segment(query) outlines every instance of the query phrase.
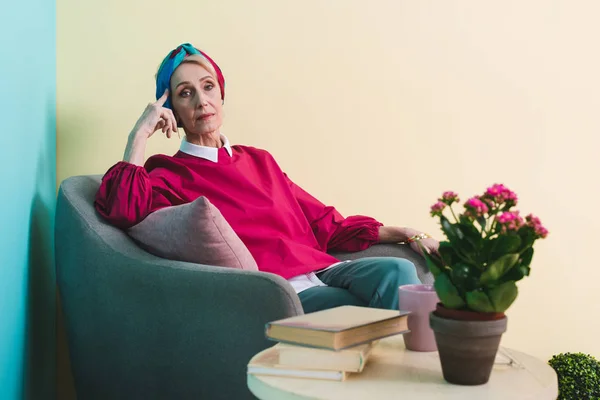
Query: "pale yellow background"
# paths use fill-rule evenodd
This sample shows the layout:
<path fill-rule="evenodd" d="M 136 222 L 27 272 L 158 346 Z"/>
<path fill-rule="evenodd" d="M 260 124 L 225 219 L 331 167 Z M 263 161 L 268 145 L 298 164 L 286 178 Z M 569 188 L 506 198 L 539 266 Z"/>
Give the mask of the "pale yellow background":
<path fill-rule="evenodd" d="M 128 133 L 147 103 L 154 100 L 154 74 L 163 56 L 179 43 L 190 41 L 218 61 L 227 79 L 224 131 L 233 142 L 265 148 L 271 151 L 291 178 L 326 203 L 334 205 L 344 214 L 372 215 L 387 224 L 408 225 L 440 235 L 437 224 L 428 214 L 429 207 L 443 190 L 455 190 L 465 199 L 500 181 L 519 193 L 521 212 L 538 214 L 552 233 L 547 240 L 537 243 L 531 276 L 519 283 L 520 295 L 508 313 L 510 325 L 502 343 L 545 359 L 558 352 L 581 351 L 600 356 L 598 235 L 599 163 L 600 57 L 598 52 L 600 3 L 595 1 L 360 1 L 356 0 L 252 1 L 58 0 L 58 180 L 77 174 L 101 174 L 121 158 Z M 175 153 L 179 141 L 153 137 L 147 153 Z"/>

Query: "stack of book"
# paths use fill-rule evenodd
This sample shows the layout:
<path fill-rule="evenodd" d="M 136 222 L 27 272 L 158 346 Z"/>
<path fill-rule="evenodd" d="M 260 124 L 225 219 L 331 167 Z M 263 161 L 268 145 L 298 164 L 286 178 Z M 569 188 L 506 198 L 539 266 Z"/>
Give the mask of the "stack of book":
<path fill-rule="evenodd" d="M 248 363 L 248 373 L 259 375 L 283 376 L 344 381 L 349 373 L 360 373 L 366 365 L 374 345 L 379 339 L 408 332 L 407 323 L 408 312 L 352 306 L 343 306 L 271 322 L 266 325 L 266 337 L 279 343 L 256 356 Z"/>

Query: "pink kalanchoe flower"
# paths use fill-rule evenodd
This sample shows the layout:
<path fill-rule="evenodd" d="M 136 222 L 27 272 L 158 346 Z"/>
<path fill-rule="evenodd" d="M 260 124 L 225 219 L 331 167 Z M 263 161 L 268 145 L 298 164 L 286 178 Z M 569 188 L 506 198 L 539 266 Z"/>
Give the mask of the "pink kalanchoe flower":
<path fill-rule="evenodd" d="M 502 233 L 505 233 L 509 231 L 517 231 L 524 223 L 522 218 L 519 214 L 519 211 L 512 212 L 504 212 L 495 218 L 497 222 L 500 225 Z"/>
<path fill-rule="evenodd" d="M 500 184 L 494 184 L 494 185 L 488 188 L 487 189 L 485 194 L 491 197 L 496 197 L 500 195 L 500 194 L 504 189 L 505 188 L 504 185 Z"/>
<path fill-rule="evenodd" d="M 513 205 L 513 206 L 517 204 L 518 199 L 516 193 L 515 193 L 502 184 L 495 184 L 486 190 L 484 197 L 490 199 L 498 204 L 509 203 Z"/>
<path fill-rule="evenodd" d="M 458 196 L 459 195 L 452 191 L 447 191 L 443 193 L 442 197 L 438 199 L 440 203 L 441 202 L 448 205 L 451 205 L 452 203 L 460 201 Z"/>
<path fill-rule="evenodd" d="M 481 200 L 487 206 L 489 210 L 492 210 L 494 207 L 494 200 L 490 198 L 485 195 L 481 196 L 474 196 L 474 198 Z"/>
<path fill-rule="evenodd" d="M 531 227 L 534 231 L 536 237 L 541 238 L 545 238 L 548 234 L 549 233 L 547 229 L 543 226 L 539 218 L 534 216 L 533 214 L 529 214 L 526 218 L 527 226 Z"/>
<path fill-rule="evenodd" d="M 431 205 L 431 210 L 430 212 L 432 217 L 437 216 L 441 216 L 444 209 L 445 209 L 446 205 L 447 204 L 440 201 L 439 201 L 432 206 Z"/>
<path fill-rule="evenodd" d="M 549 233 L 547 229 L 541 225 L 539 225 L 534 228 L 536 236 L 537 236 L 540 238 L 546 238 L 548 234 Z"/>
<path fill-rule="evenodd" d="M 515 212 L 504 212 L 496 217 L 497 221 L 502 224 L 507 224 L 516 220 L 520 219 L 519 212 L 517 211 L 513 211 Z"/>
<path fill-rule="evenodd" d="M 488 212 L 488 207 L 483 201 L 476 197 L 473 197 L 465 202 L 465 207 L 467 210 L 464 215 L 475 218 L 483 216 L 484 214 Z"/>

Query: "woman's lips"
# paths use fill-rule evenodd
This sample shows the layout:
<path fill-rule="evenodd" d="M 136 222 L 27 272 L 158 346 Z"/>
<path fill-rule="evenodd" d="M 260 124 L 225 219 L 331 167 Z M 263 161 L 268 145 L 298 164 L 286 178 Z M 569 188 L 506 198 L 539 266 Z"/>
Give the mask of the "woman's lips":
<path fill-rule="evenodd" d="M 204 121 L 209 119 L 215 114 L 205 114 L 200 116 L 199 115 L 198 120 Z"/>

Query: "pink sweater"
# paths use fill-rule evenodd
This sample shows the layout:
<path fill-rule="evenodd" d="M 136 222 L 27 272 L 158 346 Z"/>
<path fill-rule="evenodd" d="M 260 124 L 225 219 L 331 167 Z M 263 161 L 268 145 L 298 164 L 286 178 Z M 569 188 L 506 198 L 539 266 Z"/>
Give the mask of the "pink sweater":
<path fill-rule="evenodd" d="M 287 279 L 309 272 L 321 270 L 338 261 L 326 252 L 333 250 L 344 251 L 356 251 L 363 250 L 378 242 L 378 231 L 381 223 L 372 218 L 364 216 L 343 217 L 332 207 L 326 206 L 291 181 L 268 152 L 248 146 L 233 146 L 231 158 L 224 148 L 218 149 L 218 163 L 178 151 L 174 156 L 156 155 L 149 158 L 143 168 L 124 162 L 119 162 L 108 170 L 96 195 L 95 207 L 99 213 L 111 223 L 121 228 L 126 229 L 142 221 L 148 214 L 161 208 L 191 202 L 200 196 L 205 196 L 218 208 L 254 257 L 260 270 L 277 274 Z"/>

